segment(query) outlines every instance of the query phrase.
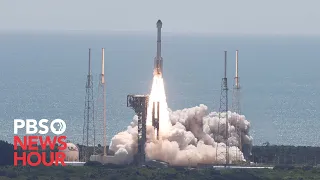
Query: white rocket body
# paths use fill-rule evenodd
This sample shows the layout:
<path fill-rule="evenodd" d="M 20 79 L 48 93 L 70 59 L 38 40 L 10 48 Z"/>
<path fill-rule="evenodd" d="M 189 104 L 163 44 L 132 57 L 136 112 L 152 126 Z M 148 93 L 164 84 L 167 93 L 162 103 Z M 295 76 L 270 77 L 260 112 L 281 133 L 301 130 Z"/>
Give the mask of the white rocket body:
<path fill-rule="evenodd" d="M 157 54 L 154 61 L 154 75 L 162 75 L 163 71 L 163 60 L 161 56 L 161 32 L 162 24 L 161 20 L 158 20 L 157 23 Z"/>

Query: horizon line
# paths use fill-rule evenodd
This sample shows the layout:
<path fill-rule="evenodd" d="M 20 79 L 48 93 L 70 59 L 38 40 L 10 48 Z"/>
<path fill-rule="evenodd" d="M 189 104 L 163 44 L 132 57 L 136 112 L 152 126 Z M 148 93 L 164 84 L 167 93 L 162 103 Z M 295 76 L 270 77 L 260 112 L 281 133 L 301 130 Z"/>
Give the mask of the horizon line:
<path fill-rule="evenodd" d="M 84 34 L 99 33 L 99 35 L 108 34 L 137 34 L 152 35 L 156 35 L 156 31 L 144 30 L 93 30 L 71 29 L 58 29 L 54 30 L 46 29 L 27 29 L 23 30 L 13 29 L 12 30 L 8 29 L 0 29 L 0 34 L 21 34 L 28 33 L 55 34 Z M 203 32 L 173 31 L 163 31 L 161 32 L 165 35 L 186 35 L 207 36 L 296 36 L 311 37 L 320 36 L 320 32 L 319 34 L 314 34 L 292 33 L 245 33 L 223 32 Z"/>

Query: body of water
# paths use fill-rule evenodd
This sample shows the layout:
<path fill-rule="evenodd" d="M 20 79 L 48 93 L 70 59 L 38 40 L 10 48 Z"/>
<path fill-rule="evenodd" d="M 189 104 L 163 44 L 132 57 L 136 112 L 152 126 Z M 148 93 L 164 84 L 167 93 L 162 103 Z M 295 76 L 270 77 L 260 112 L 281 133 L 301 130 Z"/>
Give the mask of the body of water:
<path fill-rule="evenodd" d="M 251 123 L 251 134 L 254 139 L 254 144 L 261 144 L 268 141 L 272 144 L 310 145 L 315 146 L 320 144 L 320 78 L 319 37 L 249 36 L 219 36 L 177 35 L 164 33 L 163 38 L 162 56 L 164 61 L 164 78 L 168 104 L 172 110 L 194 107 L 200 104 L 205 104 L 213 111 L 219 109 L 219 101 L 221 81 L 223 74 L 224 51 L 228 50 L 228 75 L 230 104 L 232 97 L 232 86 L 235 69 L 235 51 L 239 49 L 239 71 L 241 88 L 241 111 Z M 105 34 L 85 33 L 81 34 L 63 33 L 0 33 L 0 122 L 1 126 L 0 139 L 12 142 L 13 138 L 13 119 L 17 118 L 26 119 L 30 118 L 39 120 L 43 118 L 51 119 L 60 118 L 67 121 L 67 135 L 69 140 L 81 143 L 84 111 L 85 85 L 87 72 L 88 48 L 92 48 L 93 78 L 95 88 L 97 88 L 100 70 L 101 54 L 101 48 L 105 47 L 105 69 L 106 73 L 108 140 L 118 132 L 126 129 L 133 117 L 134 111 L 126 107 L 126 94 L 148 94 L 151 88 L 153 68 L 153 61 L 156 54 L 156 34 Z"/>

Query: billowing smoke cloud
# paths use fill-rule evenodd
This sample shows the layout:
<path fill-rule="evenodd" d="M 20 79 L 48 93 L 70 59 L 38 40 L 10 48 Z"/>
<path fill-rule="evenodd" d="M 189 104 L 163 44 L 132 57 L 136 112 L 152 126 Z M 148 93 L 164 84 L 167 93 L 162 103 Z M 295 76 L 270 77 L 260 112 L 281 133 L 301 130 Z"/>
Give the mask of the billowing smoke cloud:
<path fill-rule="evenodd" d="M 191 108 L 174 111 L 169 110 L 169 119 L 172 125 L 168 131 L 167 129 L 167 134 L 163 134 L 160 140 L 154 140 L 154 134 L 153 127 L 147 124 L 147 132 L 146 155 L 148 160 L 158 160 L 167 162 L 172 165 L 186 165 L 184 166 L 201 164 L 224 163 L 226 162 L 225 156 L 226 152 L 226 113 L 221 113 L 219 118 L 219 113 L 215 112 L 209 113 L 207 106 L 201 104 L 201 105 Z M 230 163 L 237 161 L 244 161 L 244 158 L 243 154 L 238 147 L 240 143 L 239 140 L 241 135 L 242 144 L 252 144 L 252 138 L 249 134 L 250 123 L 245 118 L 245 116 L 234 113 L 228 112 L 228 128 L 229 136 L 228 140 L 229 148 L 229 155 Z M 116 153 L 111 163 L 124 164 L 132 162 L 134 154 L 137 152 L 137 116 L 134 116 L 133 121 L 126 131 L 119 133 L 112 138 L 109 149 Z"/>

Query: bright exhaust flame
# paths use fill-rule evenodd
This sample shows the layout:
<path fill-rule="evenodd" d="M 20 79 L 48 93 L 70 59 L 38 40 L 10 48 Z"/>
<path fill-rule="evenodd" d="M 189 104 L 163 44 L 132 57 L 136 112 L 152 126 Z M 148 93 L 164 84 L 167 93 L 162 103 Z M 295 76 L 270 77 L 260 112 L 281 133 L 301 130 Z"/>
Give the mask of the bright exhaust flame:
<path fill-rule="evenodd" d="M 152 126 L 152 110 L 153 102 L 159 102 L 160 105 L 159 110 L 159 127 L 160 131 L 159 134 L 160 138 L 168 133 L 171 127 L 171 123 L 169 117 L 168 105 L 167 104 L 165 92 L 164 83 L 163 79 L 161 75 L 154 75 L 153 80 L 153 82 L 149 99 L 148 107 L 147 112 L 147 126 Z"/>

